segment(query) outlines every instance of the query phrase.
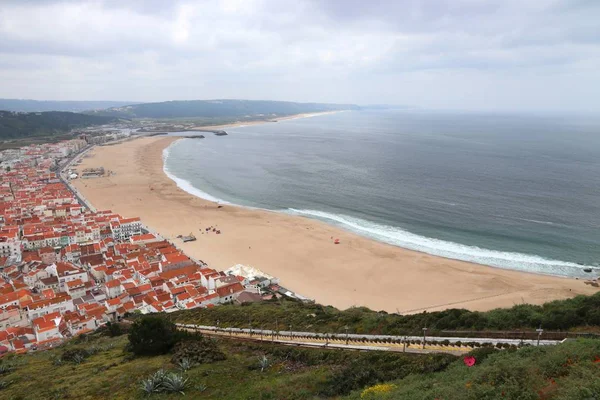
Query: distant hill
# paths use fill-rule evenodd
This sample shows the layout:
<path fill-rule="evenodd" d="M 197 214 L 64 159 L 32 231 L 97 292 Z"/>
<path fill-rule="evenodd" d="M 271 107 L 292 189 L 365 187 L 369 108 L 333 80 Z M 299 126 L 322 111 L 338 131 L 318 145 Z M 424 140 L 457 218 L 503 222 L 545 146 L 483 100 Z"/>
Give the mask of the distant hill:
<path fill-rule="evenodd" d="M 108 101 L 43 101 L 23 99 L 0 99 L 0 110 L 24 112 L 64 111 L 75 112 L 103 109 L 114 107 L 119 107 L 136 103 L 138 102 Z"/>
<path fill-rule="evenodd" d="M 237 118 L 246 119 L 250 117 L 255 118 L 267 118 L 304 113 L 359 109 L 359 106 L 351 104 L 298 103 L 294 102 L 243 100 L 193 100 L 189 101 L 173 101 L 139 104 L 116 107 L 89 112 L 93 115 L 104 115 L 127 118 Z"/>
<path fill-rule="evenodd" d="M 20 113 L 9 111 L 0 111 L 0 139 L 17 139 L 34 136 L 50 136 L 67 132 L 72 129 L 90 126 L 107 124 L 116 120 L 114 117 L 98 116 L 68 112 L 59 112 L 55 111 L 49 112 L 25 113 Z"/>

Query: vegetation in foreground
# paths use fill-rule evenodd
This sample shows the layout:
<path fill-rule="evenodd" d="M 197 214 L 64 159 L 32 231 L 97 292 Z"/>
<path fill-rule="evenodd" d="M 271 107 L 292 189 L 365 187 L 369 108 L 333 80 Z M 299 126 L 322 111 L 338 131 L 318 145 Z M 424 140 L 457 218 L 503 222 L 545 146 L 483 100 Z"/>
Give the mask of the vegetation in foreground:
<path fill-rule="evenodd" d="M 527 347 L 517 350 L 476 349 L 470 354 L 475 364 L 469 367 L 463 358 L 445 354 L 424 355 L 378 352 L 353 352 L 337 350 L 308 349 L 263 343 L 238 341 L 224 338 L 217 340 L 187 333 L 175 332 L 169 337 L 172 327 L 164 318 L 144 317 L 137 320 L 127 335 L 124 330 L 111 327 L 91 335 L 79 337 L 53 350 L 31 354 L 5 357 L 0 363 L 0 397 L 10 399 L 136 399 L 149 398 L 172 399 L 184 397 L 214 399 L 458 399 L 543 399 L 556 400 L 600 398 L 600 341 L 588 339 L 570 341 L 558 346 Z M 139 339 L 157 338 L 152 355 L 136 355 L 133 342 Z"/>
<path fill-rule="evenodd" d="M 292 330 L 335 333 L 343 333 L 348 326 L 350 333 L 365 334 L 387 334 L 391 335 L 414 334 L 421 335 L 423 327 L 427 327 L 432 334 L 445 330 L 528 330 L 533 331 L 541 325 L 546 331 L 597 330 L 600 325 L 600 292 L 592 296 L 578 296 L 572 299 L 553 301 L 540 306 L 524 304 L 505 309 L 497 309 L 486 312 L 475 312 L 462 309 L 453 309 L 437 312 L 426 312 L 410 315 L 389 314 L 385 312 L 376 312 L 363 307 L 341 311 L 333 307 L 316 304 L 308 304 L 287 300 L 279 300 L 240 306 L 226 305 L 210 309 L 197 309 L 169 314 L 168 318 L 179 323 L 214 325 L 218 323 L 223 327 L 256 328 L 288 330 L 291 324 Z"/>
<path fill-rule="evenodd" d="M 183 395 L 193 398 L 222 399 L 296 399 L 337 398 L 381 381 L 387 381 L 412 374 L 432 373 L 446 369 L 457 357 L 445 354 L 422 356 L 399 354 L 346 352 L 342 351 L 294 348 L 264 343 L 243 342 L 227 339 L 216 340 L 188 333 L 174 332 L 174 339 L 164 334 L 171 329 L 167 320 L 159 319 L 166 325 L 156 322 L 157 317 L 145 317 L 137 320 L 128 335 L 109 337 L 112 329 L 75 339 L 53 350 L 28 355 L 10 356 L 1 361 L 5 371 L 0 377 L 0 397 L 11 399 L 86 399 L 179 398 Z M 136 355 L 130 339 L 155 337 L 158 345 L 154 346 L 153 355 Z M 156 331 L 147 330 L 151 325 Z"/>
<path fill-rule="evenodd" d="M 348 398 L 355 399 L 427 399 L 454 400 L 509 399 L 532 400 L 544 399 L 551 400 L 584 400 L 600 398 L 600 341 L 592 339 L 582 339 L 555 346 L 527 347 L 513 351 L 494 351 L 486 356 L 480 357 L 482 350 L 475 350 L 473 354 L 477 361 L 473 367 L 467 367 L 462 359 L 453 363 L 441 373 L 413 374 L 403 379 L 386 383 L 386 387 L 376 393 L 371 393 L 367 390 L 356 391 Z"/>

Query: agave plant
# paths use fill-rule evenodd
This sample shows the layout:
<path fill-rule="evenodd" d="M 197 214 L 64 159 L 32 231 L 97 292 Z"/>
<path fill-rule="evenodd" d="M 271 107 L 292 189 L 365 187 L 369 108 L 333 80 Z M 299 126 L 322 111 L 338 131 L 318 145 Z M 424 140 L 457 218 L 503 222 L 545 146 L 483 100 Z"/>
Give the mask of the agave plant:
<path fill-rule="evenodd" d="M 169 374 L 165 375 L 162 383 L 164 388 L 168 392 L 179 393 L 183 395 L 185 394 L 184 391 L 186 387 L 188 381 L 189 380 L 182 375 L 174 373 Z"/>
<path fill-rule="evenodd" d="M 99 348 L 95 346 L 90 346 L 90 347 L 86 349 L 86 353 L 90 356 L 91 356 L 99 352 Z"/>
<path fill-rule="evenodd" d="M 0 381 L 0 390 L 5 388 L 12 384 L 12 381 Z"/>
<path fill-rule="evenodd" d="M 158 369 L 150 378 L 152 379 L 160 385 L 164 380 L 167 374 L 163 369 Z"/>
<path fill-rule="evenodd" d="M 7 363 L 5 364 L 0 364 L 0 375 L 9 373 L 15 369 L 13 365 Z"/>
<path fill-rule="evenodd" d="M 81 354 L 75 354 L 73 357 L 73 362 L 77 363 L 75 364 L 79 364 L 81 363 L 85 360 L 85 356 L 84 356 Z"/>
<path fill-rule="evenodd" d="M 195 389 L 199 392 L 205 392 L 203 391 L 207 390 L 207 386 L 201 383 L 197 385 L 196 384 Z"/>
<path fill-rule="evenodd" d="M 259 365 L 261 372 L 262 372 L 270 367 L 271 364 L 269 359 L 265 356 L 267 355 L 261 355 L 263 356 L 259 357 Z"/>
<path fill-rule="evenodd" d="M 160 385 L 154 380 L 152 376 L 141 381 L 140 386 L 141 390 L 148 396 L 154 393 L 156 393 L 160 391 Z"/>
<path fill-rule="evenodd" d="M 183 371 L 185 372 L 191 369 L 194 365 L 192 361 L 189 358 L 185 357 L 186 358 L 182 358 L 178 363 L 179 368 Z"/>

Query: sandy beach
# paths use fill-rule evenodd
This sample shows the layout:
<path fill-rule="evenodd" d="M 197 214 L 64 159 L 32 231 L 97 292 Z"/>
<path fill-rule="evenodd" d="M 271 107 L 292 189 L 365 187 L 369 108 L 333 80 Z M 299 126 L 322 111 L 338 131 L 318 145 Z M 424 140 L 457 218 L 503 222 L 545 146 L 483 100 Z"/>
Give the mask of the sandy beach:
<path fill-rule="evenodd" d="M 572 297 L 578 294 L 593 294 L 598 290 L 579 280 L 516 272 L 433 256 L 377 242 L 314 220 L 266 211 L 254 210 L 228 205 L 218 208 L 217 204 L 195 197 L 180 189 L 163 172 L 162 151 L 175 140 L 198 140 L 156 136 L 142 138 L 114 145 L 94 148 L 77 169 L 102 166 L 115 173 L 107 177 L 74 181 L 74 185 L 97 209 L 110 209 L 125 216 L 140 216 L 147 226 L 173 241 L 192 257 L 203 260 L 215 269 L 225 269 L 237 264 L 251 265 L 280 278 L 283 285 L 320 303 L 337 307 L 366 306 L 374 310 L 407 313 L 455 308 L 483 310 L 523 303 L 540 304 L 551 300 Z M 197 241 L 183 244 L 176 235 L 196 234 Z M 208 226 L 217 226 L 222 235 L 200 233 Z M 331 237 L 340 239 L 341 243 L 335 246 Z"/>
<path fill-rule="evenodd" d="M 314 117 L 323 115 L 339 113 L 340 112 L 344 112 L 344 110 L 331 111 L 308 113 L 297 114 L 273 118 L 273 119 L 264 120 L 260 120 L 242 121 L 228 124 L 203 126 L 195 128 L 189 129 L 192 131 L 197 130 L 199 131 L 223 129 L 245 126 L 255 125 L 295 119 L 304 118 Z"/>

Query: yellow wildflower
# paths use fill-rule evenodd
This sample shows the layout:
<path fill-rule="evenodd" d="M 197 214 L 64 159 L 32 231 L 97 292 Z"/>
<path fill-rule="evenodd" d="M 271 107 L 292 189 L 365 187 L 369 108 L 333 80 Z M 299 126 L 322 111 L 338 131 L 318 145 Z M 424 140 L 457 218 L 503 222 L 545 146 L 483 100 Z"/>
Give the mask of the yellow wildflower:
<path fill-rule="evenodd" d="M 359 398 L 364 399 L 377 398 L 381 394 L 390 392 L 397 386 L 393 384 L 378 384 L 365 389 L 361 394 Z"/>

